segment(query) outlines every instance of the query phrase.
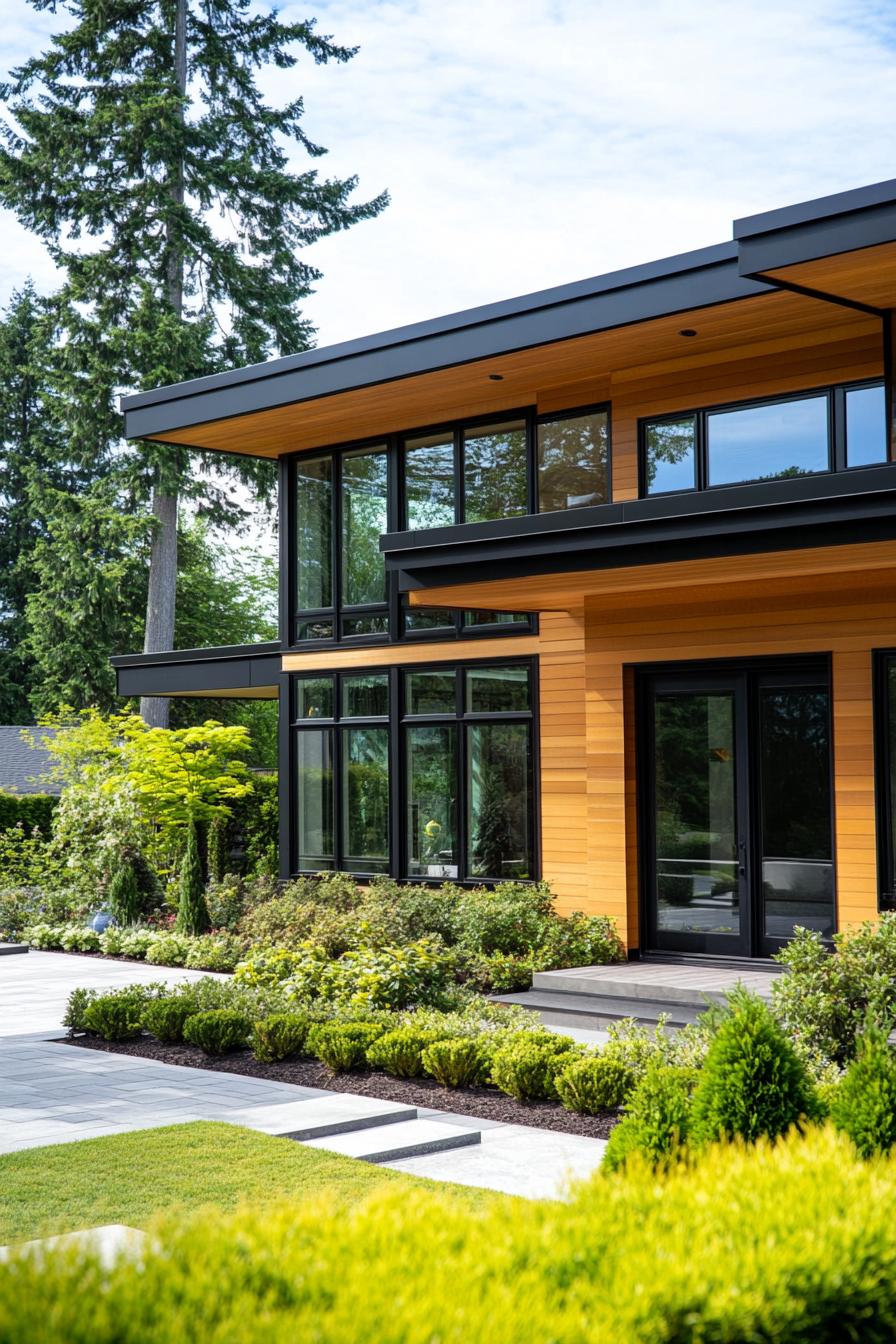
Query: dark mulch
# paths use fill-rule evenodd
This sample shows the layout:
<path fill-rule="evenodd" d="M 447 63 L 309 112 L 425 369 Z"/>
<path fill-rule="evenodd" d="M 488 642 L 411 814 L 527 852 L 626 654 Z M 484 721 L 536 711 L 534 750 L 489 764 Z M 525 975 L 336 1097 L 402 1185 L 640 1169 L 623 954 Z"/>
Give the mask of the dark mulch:
<path fill-rule="evenodd" d="M 275 1080 L 301 1086 L 369 1096 L 423 1108 L 431 1108 L 504 1123 L 526 1125 L 594 1138 L 606 1138 L 620 1117 L 615 1111 L 592 1117 L 569 1112 L 554 1102 L 521 1103 L 490 1087 L 447 1089 L 430 1079 L 400 1080 L 381 1073 L 367 1070 L 335 1075 L 324 1065 L 315 1060 L 296 1060 L 270 1064 L 259 1063 L 247 1050 L 220 1058 L 209 1058 L 197 1047 L 184 1044 L 163 1044 L 148 1035 L 129 1042 L 112 1043 L 86 1035 L 59 1042 L 78 1047 L 147 1058 L 173 1064 Z"/>

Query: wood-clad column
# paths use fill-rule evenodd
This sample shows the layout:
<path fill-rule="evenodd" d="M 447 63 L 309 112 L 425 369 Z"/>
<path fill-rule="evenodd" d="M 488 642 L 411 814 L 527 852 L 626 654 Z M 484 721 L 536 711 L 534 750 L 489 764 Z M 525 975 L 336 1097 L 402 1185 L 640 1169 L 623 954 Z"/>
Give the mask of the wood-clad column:
<path fill-rule="evenodd" d="M 867 646 L 861 650 L 834 652 L 832 661 L 835 843 L 837 893 L 837 925 L 842 929 L 876 917 L 878 908 L 878 888 L 875 807 L 873 698 L 872 689 L 872 654 Z"/>
<path fill-rule="evenodd" d="M 586 605 L 585 666 L 588 823 L 588 878 L 591 891 L 590 910 L 611 915 L 616 919 L 620 935 L 629 947 L 636 945 L 637 931 L 630 927 L 627 898 L 627 839 L 625 701 L 624 669 L 619 655 L 598 647 L 595 624 L 601 620 L 598 613 L 590 613 Z"/>

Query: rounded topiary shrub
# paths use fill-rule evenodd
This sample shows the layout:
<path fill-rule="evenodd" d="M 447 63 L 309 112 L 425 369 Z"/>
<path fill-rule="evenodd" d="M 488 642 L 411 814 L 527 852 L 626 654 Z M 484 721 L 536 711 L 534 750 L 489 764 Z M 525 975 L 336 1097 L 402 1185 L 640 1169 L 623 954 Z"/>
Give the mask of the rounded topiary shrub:
<path fill-rule="evenodd" d="M 381 1069 L 392 1076 L 402 1078 L 420 1077 L 425 1071 L 422 1058 L 424 1050 L 439 1037 L 436 1031 L 409 1024 L 387 1032 L 374 1041 L 367 1051 L 367 1061 L 372 1067 Z"/>
<path fill-rule="evenodd" d="M 366 1061 L 367 1051 L 372 1044 L 385 1030 L 381 1024 L 370 1022 L 352 1022 L 348 1023 L 323 1023 L 312 1027 L 308 1034 L 307 1045 L 308 1051 L 335 1072 L 348 1071 L 362 1067 Z"/>
<path fill-rule="evenodd" d="M 171 996 L 150 1002 L 144 1010 L 142 1022 L 145 1029 L 163 1043 L 178 1043 L 183 1041 L 185 1024 L 189 1017 L 196 1013 L 196 1005 L 192 1000 L 184 996 Z"/>
<path fill-rule="evenodd" d="M 501 1091 L 521 1101 L 552 1100 L 556 1098 L 555 1077 L 576 1047 L 573 1039 L 549 1033 L 522 1032 L 513 1036 L 495 1051 L 491 1063 L 491 1080 Z"/>
<path fill-rule="evenodd" d="M 729 996 L 730 1012 L 724 1017 L 709 1048 L 699 1085 L 694 1094 L 690 1132 L 693 1143 L 700 1144 L 737 1136 L 751 1142 L 761 1136 L 777 1137 L 805 1118 L 817 1118 L 820 1107 L 805 1068 L 765 1001 L 740 989 Z"/>
<path fill-rule="evenodd" d="M 868 1027 L 861 1038 L 855 1058 L 833 1094 L 830 1105 L 830 1115 L 835 1126 L 849 1135 L 861 1155 L 868 1158 L 875 1153 L 888 1152 L 896 1142 L 896 1056 L 882 1031 Z"/>
<path fill-rule="evenodd" d="M 309 1029 L 309 1020 L 305 1015 L 297 1013 L 279 1013 L 270 1015 L 255 1023 L 252 1035 L 252 1045 L 254 1056 L 259 1062 L 268 1063 L 277 1062 L 301 1053 L 305 1044 Z"/>
<path fill-rule="evenodd" d="M 654 1065 L 646 1074 L 631 1095 L 625 1117 L 612 1131 L 602 1166 L 603 1171 L 612 1172 L 622 1166 L 632 1154 L 640 1154 L 644 1160 L 656 1167 L 668 1165 L 680 1155 L 689 1137 L 692 1093 L 698 1076 L 697 1071 L 666 1065 Z"/>
<path fill-rule="evenodd" d="M 250 1019 L 242 1013 L 225 1009 L 219 1009 L 196 1013 L 187 1018 L 184 1027 L 184 1039 L 189 1043 L 198 1047 L 210 1056 L 218 1056 L 247 1046 L 252 1026 Z"/>
<path fill-rule="evenodd" d="M 583 1114 L 594 1115 L 617 1108 L 625 1102 L 633 1087 L 634 1079 L 632 1072 L 621 1059 L 610 1054 L 560 1061 L 561 1067 L 553 1082 L 558 1098 L 566 1109 Z"/>
<path fill-rule="evenodd" d="M 425 1071 L 443 1086 L 455 1088 L 475 1085 L 484 1081 L 487 1076 L 489 1064 L 487 1052 L 475 1037 L 461 1037 L 435 1041 L 424 1050 L 422 1060 Z"/>
<path fill-rule="evenodd" d="M 108 1041 L 122 1041 L 135 1038 L 141 1033 L 145 1002 L 140 992 L 112 991 L 98 997 L 88 1004 L 83 1013 L 83 1024 L 86 1029 Z"/>

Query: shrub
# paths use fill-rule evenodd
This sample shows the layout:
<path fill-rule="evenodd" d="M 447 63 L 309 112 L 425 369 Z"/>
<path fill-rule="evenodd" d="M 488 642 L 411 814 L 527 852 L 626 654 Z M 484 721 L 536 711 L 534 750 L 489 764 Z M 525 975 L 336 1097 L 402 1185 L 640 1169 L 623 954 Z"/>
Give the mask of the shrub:
<path fill-rule="evenodd" d="M 476 1036 L 437 1040 L 425 1048 L 422 1055 L 424 1071 L 443 1086 L 452 1088 L 473 1086 L 484 1081 L 488 1073 L 489 1063 L 488 1054 L 481 1041 Z"/>
<path fill-rule="evenodd" d="M 23 938 L 33 947 L 39 950 L 54 950 L 62 947 L 62 939 L 66 932 L 67 926 L 42 922 L 31 925 L 23 931 Z"/>
<path fill-rule="evenodd" d="M 151 1002 L 145 1006 L 142 1018 L 142 1026 L 162 1043 L 178 1043 L 184 1040 L 184 1027 L 188 1018 L 196 1012 L 195 1000 L 182 995 L 161 998 Z"/>
<path fill-rule="evenodd" d="M 605 964 L 626 960 L 625 948 L 618 934 L 614 920 L 607 916 L 589 916 L 577 911 L 568 916 L 555 919 L 547 927 L 541 943 L 536 952 L 537 969 L 544 970 L 565 967 Z"/>
<path fill-rule="evenodd" d="M 142 1029 L 144 1014 L 150 1000 L 158 995 L 161 986 L 131 986 L 99 995 L 83 1005 L 82 1018 L 85 1029 L 98 1035 L 108 1041 L 123 1041 L 138 1036 Z"/>
<path fill-rule="evenodd" d="M 350 1002 L 357 1005 L 396 1009 L 419 1003 L 438 1003 L 441 992 L 445 988 L 452 959 L 436 939 L 422 939 L 412 944 L 374 948 L 361 948 L 346 953 L 336 961 L 322 961 L 315 989 L 317 993 L 336 1002 Z M 292 977 L 300 997 L 305 997 L 307 992 L 303 984 L 298 984 Z"/>
<path fill-rule="evenodd" d="M 730 1012 L 722 1021 L 708 1051 L 699 1086 L 694 1094 L 690 1136 L 696 1144 L 737 1136 L 752 1142 L 761 1135 L 776 1137 L 807 1117 L 817 1117 L 819 1107 L 805 1068 L 765 1001 L 738 989 L 729 996 Z"/>
<path fill-rule="evenodd" d="M 866 1158 L 877 1152 L 888 1152 L 896 1142 L 896 1056 L 880 1029 L 869 1027 L 860 1040 L 858 1053 L 833 1095 L 830 1106 L 831 1118 L 836 1127 L 849 1135 L 861 1156 Z"/>
<path fill-rule="evenodd" d="M 567 1110 L 592 1115 L 614 1109 L 624 1104 L 632 1089 L 634 1076 L 623 1061 L 611 1054 L 598 1054 L 560 1062 L 562 1067 L 553 1080 L 557 1096 Z"/>
<path fill-rule="evenodd" d="M 25 794 L 14 794 L 0 790 L 0 832 L 10 830 L 20 824 L 29 834 L 36 830 L 42 833 L 45 838 L 50 838 L 52 815 L 59 800 L 57 795 L 35 793 Z"/>
<path fill-rule="evenodd" d="M 140 902 L 135 871 L 131 861 L 125 859 L 117 869 L 110 884 L 107 901 L 110 912 L 119 925 L 128 926 L 136 924 L 140 916 Z"/>
<path fill-rule="evenodd" d="M 296 952 L 283 947 L 252 950 L 247 957 L 238 963 L 235 970 L 235 978 L 238 983 L 259 987 L 275 985 L 304 971 L 309 955 L 316 963 L 324 960 L 322 950 L 315 945 L 307 945 Z"/>
<path fill-rule="evenodd" d="M 63 927 L 58 944 L 61 949 L 70 952 L 96 952 L 101 950 L 100 935 L 88 926 L 70 925 Z"/>
<path fill-rule="evenodd" d="M 252 1048 L 256 1059 L 264 1063 L 277 1062 L 302 1052 L 308 1033 L 310 1024 L 307 1015 L 295 1013 L 279 1013 L 270 1015 L 254 1023 L 252 1037 Z"/>
<path fill-rule="evenodd" d="M 300 878 L 287 885 L 274 897 L 256 905 L 241 921 L 239 930 L 250 942 L 290 946 L 310 938 L 318 910 L 349 911 L 356 909 L 362 894 L 354 879 L 343 874 L 334 873 L 320 876 Z"/>
<path fill-rule="evenodd" d="M 247 1045 L 252 1025 L 250 1018 L 243 1013 L 223 1008 L 196 1013 L 188 1017 L 184 1025 L 184 1039 L 190 1044 L 197 1046 L 209 1056 L 219 1056 Z"/>
<path fill-rule="evenodd" d="M 491 888 L 478 888 L 461 891 L 458 900 L 458 941 L 468 949 L 486 954 L 497 952 L 520 955 L 528 953 L 541 942 L 551 921 L 556 919 L 550 888 L 544 883 L 503 882 Z"/>
<path fill-rule="evenodd" d="M 829 1060 L 843 1067 L 853 1058 L 866 1021 L 888 1032 L 896 1018 L 896 912 L 886 912 L 875 923 L 867 922 L 856 930 L 835 934 L 833 953 L 828 951 L 819 934 L 801 928 L 775 958 L 788 968 L 788 974 L 774 978 L 772 991 L 775 1013 L 810 1064 Z"/>
<path fill-rule="evenodd" d="M 367 1052 L 367 1061 L 372 1067 L 383 1069 L 386 1073 L 399 1078 L 420 1077 L 424 1072 L 422 1057 L 424 1050 L 438 1038 L 437 1029 L 408 1024 L 387 1032 L 373 1042 Z"/>
<path fill-rule="evenodd" d="M 248 907 L 249 895 L 248 885 L 236 874 L 226 874 L 219 880 L 209 882 L 206 888 L 205 897 L 211 925 L 214 929 L 233 931 L 237 929 L 240 920 Z"/>
<path fill-rule="evenodd" d="M 69 1036 L 74 1035 L 77 1031 L 87 1031 L 86 1013 L 89 1006 L 99 995 L 99 990 L 79 987 L 71 992 L 68 999 L 66 1010 L 61 1023 L 69 1029 Z"/>
<path fill-rule="evenodd" d="M 472 954 L 465 963 L 465 970 L 472 984 L 482 993 L 507 993 L 525 990 L 531 987 L 534 964 L 532 956 L 514 956 L 499 952 L 488 955 Z"/>
<path fill-rule="evenodd" d="M 120 929 L 110 925 L 100 937 L 101 950 L 108 955 L 129 957 L 141 960 L 146 959 L 149 949 L 162 936 L 157 930 L 144 928 Z"/>
<path fill-rule="evenodd" d="M 191 946 L 191 939 L 172 933 L 170 934 L 158 934 L 150 940 L 145 953 L 145 959 L 149 964 L 176 967 L 183 967 L 186 963 Z"/>
<path fill-rule="evenodd" d="M 210 926 L 209 916 L 204 897 L 204 886 L 198 846 L 197 828 L 195 822 L 191 821 L 187 830 L 187 843 L 180 875 L 176 928 L 180 932 L 195 935 L 205 932 Z"/>
<path fill-rule="evenodd" d="M 662 1167 L 677 1159 L 688 1139 L 690 1131 L 691 1096 L 699 1074 L 694 1071 L 667 1065 L 654 1065 L 647 1072 L 630 1097 L 625 1117 L 611 1132 L 602 1167 L 608 1173 L 624 1165 L 634 1152 L 653 1167 Z"/>
<path fill-rule="evenodd" d="M 372 1022 L 331 1022 L 314 1025 L 308 1033 L 307 1046 L 308 1052 L 323 1062 L 334 1072 L 349 1071 L 360 1067 L 365 1063 L 367 1050 L 378 1037 L 385 1033 L 384 1024 Z"/>
<path fill-rule="evenodd" d="M 230 934 L 203 935 L 190 940 L 185 963 L 186 968 L 224 972 L 233 971 L 243 954 L 243 949 L 239 940 Z"/>
<path fill-rule="evenodd" d="M 567 1061 L 571 1053 L 577 1049 L 573 1039 L 546 1032 L 533 1031 L 513 1035 L 495 1050 L 490 1063 L 491 1081 L 503 1092 L 521 1101 L 547 1100 L 557 1098 L 554 1083 L 555 1076 Z"/>

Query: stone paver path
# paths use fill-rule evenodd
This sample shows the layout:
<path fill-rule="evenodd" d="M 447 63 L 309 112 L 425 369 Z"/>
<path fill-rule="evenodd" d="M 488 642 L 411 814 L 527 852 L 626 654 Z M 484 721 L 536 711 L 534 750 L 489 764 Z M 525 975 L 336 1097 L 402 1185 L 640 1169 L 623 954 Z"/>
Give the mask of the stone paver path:
<path fill-rule="evenodd" d="M 203 973 L 33 951 L 26 955 L 0 958 L 0 1153 L 197 1120 L 228 1121 L 266 1132 L 302 1134 L 317 1147 L 340 1147 L 381 1158 L 391 1152 L 401 1132 L 406 1133 L 411 1153 L 438 1141 L 449 1150 L 390 1160 L 387 1165 L 426 1176 L 537 1197 L 562 1194 L 570 1175 L 586 1176 L 599 1165 L 605 1145 L 602 1141 L 421 1110 L 406 1131 L 401 1107 L 351 1095 L 57 1044 L 68 994 L 77 986 L 104 988 L 157 980 L 173 984 L 196 978 Z M 363 1130 L 366 1139 L 326 1142 L 335 1129 Z M 452 1126 L 469 1131 L 463 1147 L 453 1147 Z M 394 1124 L 394 1137 L 385 1133 Z"/>

